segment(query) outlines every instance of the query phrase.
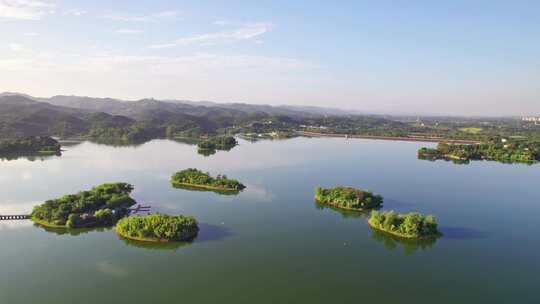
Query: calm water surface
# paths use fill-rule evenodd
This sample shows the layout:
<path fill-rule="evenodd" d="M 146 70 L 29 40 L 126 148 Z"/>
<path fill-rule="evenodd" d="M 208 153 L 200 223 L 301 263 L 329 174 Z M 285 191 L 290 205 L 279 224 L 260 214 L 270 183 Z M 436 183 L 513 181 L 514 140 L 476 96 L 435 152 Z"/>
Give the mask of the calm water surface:
<path fill-rule="evenodd" d="M 69 147 L 62 157 L 31 161 L 24 159 L 0 162 L 0 214 L 28 213 L 33 206 L 48 199 L 85 189 L 104 182 L 125 181 L 135 185 L 133 196 L 139 203 L 152 206 L 154 212 L 194 215 L 201 223 L 200 235 L 193 243 L 151 247 L 119 239 L 113 231 L 47 231 L 26 221 L 0 222 L 0 303 L 319 303 L 537 303 L 540 296 L 540 166 L 512 165 L 478 161 L 468 165 L 416 160 L 416 151 L 423 143 L 359 140 L 298 138 L 294 140 L 252 143 L 244 142 L 230 152 L 220 152 L 210 157 L 198 155 L 194 146 L 160 139 L 137 147 L 118 148 L 86 143 Z M 444 236 L 434 242 L 403 242 L 373 231 L 367 226 L 364 214 L 343 212 L 315 205 L 312 191 L 317 186 L 347 185 L 370 189 L 384 196 L 384 208 L 437 214 Z M 249 188 L 237 196 L 173 189 L 168 181 L 172 173 L 188 167 L 197 167 L 215 174 L 223 173 L 243 181 Z"/>

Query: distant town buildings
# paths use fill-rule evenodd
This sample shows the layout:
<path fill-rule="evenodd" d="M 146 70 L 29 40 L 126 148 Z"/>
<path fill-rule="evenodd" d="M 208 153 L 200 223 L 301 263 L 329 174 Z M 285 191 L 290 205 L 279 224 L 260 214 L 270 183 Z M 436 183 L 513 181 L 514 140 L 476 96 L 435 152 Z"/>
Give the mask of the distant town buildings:
<path fill-rule="evenodd" d="M 540 117 L 522 117 L 522 121 L 532 122 L 536 124 L 540 124 Z"/>

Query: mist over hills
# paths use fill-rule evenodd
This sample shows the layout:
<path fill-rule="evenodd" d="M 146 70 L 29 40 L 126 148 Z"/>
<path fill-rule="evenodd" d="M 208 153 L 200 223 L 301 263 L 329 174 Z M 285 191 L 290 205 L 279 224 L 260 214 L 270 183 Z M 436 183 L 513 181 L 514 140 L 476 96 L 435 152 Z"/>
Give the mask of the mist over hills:
<path fill-rule="evenodd" d="M 131 101 L 109 98 L 98 98 L 82 96 L 64 95 L 57 95 L 49 98 L 35 97 L 26 94 L 5 92 L 7 93 L 0 93 L 0 96 L 9 96 L 20 95 L 38 101 L 46 102 L 54 105 L 103 112 L 115 115 L 122 115 L 131 116 L 144 111 L 157 109 L 178 112 L 186 114 L 202 116 L 213 112 L 228 113 L 232 115 L 260 113 L 298 117 L 339 116 L 358 115 L 363 113 L 357 111 L 351 111 L 334 108 L 309 106 L 292 106 L 286 105 L 278 106 L 249 104 L 245 103 L 220 103 L 208 101 L 195 101 L 167 99 L 168 100 L 144 99 L 135 101 Z"/>

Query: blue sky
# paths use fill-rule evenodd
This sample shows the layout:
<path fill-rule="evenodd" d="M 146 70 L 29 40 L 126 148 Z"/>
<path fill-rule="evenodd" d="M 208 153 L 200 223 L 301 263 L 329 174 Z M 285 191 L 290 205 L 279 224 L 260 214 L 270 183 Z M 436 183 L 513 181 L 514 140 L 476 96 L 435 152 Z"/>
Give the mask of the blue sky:
<path fill-rule="evenodd" d="M 40 96 L 68 94 L 135 99 L 148 97 L 257 103 L 329 106 L 381 113 L 496 115 L 540 114 L 540 1 L 207 1 L 66 1 L 44 0 L 0 0 L 0 91 L 18 91 Z"/>

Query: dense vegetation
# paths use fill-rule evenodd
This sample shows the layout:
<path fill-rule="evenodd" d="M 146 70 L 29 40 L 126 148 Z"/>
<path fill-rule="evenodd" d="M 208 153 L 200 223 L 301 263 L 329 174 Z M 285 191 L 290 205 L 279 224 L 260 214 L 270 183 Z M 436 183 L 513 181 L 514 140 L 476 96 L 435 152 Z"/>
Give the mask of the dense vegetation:
<path fill-rule="evenodd" d="M 514 163 L 514 162 L 529 163 L 540 161 L 540 141 L 534 141 L 518 139 L 502 139 L 498 138 L 476 145 L 467 145 L 455 144 L 439 143 L 436 149 L 428 148 L 421 148 L 418 152 L 419 158 L 432 160 L 439 159 L 451 159 L 464 161 L 475 160 L 492 160 L 496 161 Z"/>
<path fill-rule="evenodd" d="M 225 175 L 219 175 L 215 178 L 209 174 L 193 168 L 183 170 L 176 173 L 172 176 L 171 181 L 172 185 L 176 187 L 188 186 L 197 187 L 220 190 L 227 191 L 241 191 L 246 187 L 241 183 L 234 179 L 230 179 Z"/>
<path fill-rule="evenodd" d="M 293 136 L 299 131 L 331 134 L 394 137 L 409 139 L 452 140 L 467 140 L 477 142 L 486 142 L 495 137 L 513 138 L 518 137 L 533 141 L 540 141 L 540 125 L 515 118 L 478 118 L 395 116 L 350 114 L 342 111 L 311 108 L 300 108 L 261 106 L 241 104 L 197 104 L 186 102 L 162 101 L 147 99 L 136 101 L 124 101 L 71 96 L 58 96 L 46 99 L 19 95 L 0 95 L 0 137 L 43 136 L 75 137 L 113 144 L 129 144 L 138 143 L 157 138 L 168 138 L 191 137 L 197 139 L 235 134 L 243 134 L 249 139 L 272 138 L 285 138 Z"/>
<path fill-rule="evenodd" d="M 42 204 L 35 207 L 31 214 L 33 220 L 38 223 L 48 226 L 53 226 L 73 228 L 110 226 L 123 217 L 128 214 L 128 208 L 136 203 L 129 195 L 133 189 L 132 185 L 125 183 L 114 183 L 110 184 L 103 184 L 95 187 L 88 191 L 83 191 L 76 194 L 67 195 L 57 199 L 49 200 Z"/>
<path fill-rule="evenodd" d="M 118 234 L 125 238 L 143 241 L 154 241 L 158 242 L 179 241 L 188 241 L 193 239 L 197 234 L 199 230 L 197 221 L 193 217 L 180 215 L 176 216 L 172 216 L 159 214 L 151 214 L 153 215 L 139 216 L 132 216 L 121 219 L 116 226 L 116 230 Z"/>
<path fill-rule="evenodd" d="M 58 96 L 48 99 L 42 99 L 19 95 L 0 95 L 0 136 L 4 137 L 33 135 L 87 138 L 106 143 L 122 144 L 158 138 L 218 136 L 229 133 L 239 133 L 248 134 L 250 138 L 273 137 L 291 137 L 296 130 L 322 133 L 419 138 L 464 139 L 479 141 L 485 141 L 492 136 L 520 136 L 530 139 L 540 140 L 540 126 L 512 118 L 499 119 L 442 117 L 411 117 L 364 115 L 347 115 L 342 111 L 319 111 L 322 109 L 305 109 L 237 104 L 226 105 L 218 104 L 197 105 L 188 103 L 159 101 L 151 99 L 129 102 L 110 99 L 100 99 L 71 96 Z"/>
<path fill-rule="evenodd" d="M 344 209 L 353 210 L 361 210 L 377 208 L 381 206 L 383 202 L 383 198 L 379 195 L 375 195 L 369 191 L 347 187 L 337 187 L 326 189 L 319 187 L 315 188 L 315 198 L 317 202 L 328 204 Z"/>
<path fill-rule="evenodd" d="M 437 222 L 434 216 L 430 215 L 424 215 L 417 213 L 399 214 L 394 211 L 378 212 L 380 211 L 372 211 L 368 222 L 371 227 L 387 232 L 400 237 L 409 238 L 425 238 L 436 237 L 440 235 Z"/>
<path fill-rule="evenodd" d="M 22 155 L 45 154 L 61 154 L 61 147 L 59 143 L 54 139 L 50 137 L 44 136 L 32 136 L 26 137 L 0 140 L 0 155 Z"/>

